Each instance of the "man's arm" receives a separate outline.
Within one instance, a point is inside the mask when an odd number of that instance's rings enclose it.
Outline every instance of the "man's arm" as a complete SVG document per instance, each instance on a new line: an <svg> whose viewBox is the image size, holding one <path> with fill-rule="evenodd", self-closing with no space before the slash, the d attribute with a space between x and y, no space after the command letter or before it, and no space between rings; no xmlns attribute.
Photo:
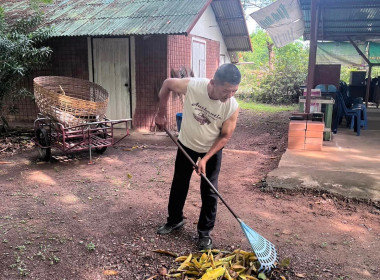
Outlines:
<svg viewBox="0 0 380 280"><path fill-rule="evenodd" d="M179 93L184 94L186 93L188 84L190 80L190 79L186 78L182 79L174 78L170 78L165 80L161 88L158 97L159 95L159 108L158 113L155 120L156 125L160 128L164 127L166 123L167 105L169 97L171 91Z"/></svg>
<svg viewBox="0 0 380 280"><path fill-rule="evenodd" d="M222 126L221 133L204 157L198 162L198 168L197 172L200 173L206 174L206 164L208 160L222 148L225 146L231 137L236 127L237 120L239 111L238 107L237 110L233 113L231 117L225 121L224 122Z"/></svg>

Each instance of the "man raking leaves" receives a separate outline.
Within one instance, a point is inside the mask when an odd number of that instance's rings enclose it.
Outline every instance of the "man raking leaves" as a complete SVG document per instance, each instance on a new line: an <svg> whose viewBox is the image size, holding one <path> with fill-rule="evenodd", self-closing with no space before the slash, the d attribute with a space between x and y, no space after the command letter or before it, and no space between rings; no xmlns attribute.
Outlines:
<svg viewBox="0 0 380 280"><path fill-rule="evenodd" d="M160 102L156 122L157 126L164 129L178 146L173 179L169 198L167 223L158 229L157 234L168 234L182 228L184 224L183 210L189 187L191 176L194 169L201 177L201 195L202 205L197 227L198 233L198 250L212 249L213 242L210 235L215 223L218 197L221 199L241 225L256 254L258 254L251 241L255 242L260 248L258 258L264 269L270 269L276 260L276 252L273 245L248 227L242 222L225 202L217 190L222 157L222 150L232 135L235 129L238 115L238 104L234 97L241 79L240 72L234 64L224 64L218 68L211 80L203 78L179 79L172 78L165 80L159 94ZM167 109L167 102L171 91L185 94L182 123L178 141L165 129ZM200 158L197 165L194 163Z"/></svg>

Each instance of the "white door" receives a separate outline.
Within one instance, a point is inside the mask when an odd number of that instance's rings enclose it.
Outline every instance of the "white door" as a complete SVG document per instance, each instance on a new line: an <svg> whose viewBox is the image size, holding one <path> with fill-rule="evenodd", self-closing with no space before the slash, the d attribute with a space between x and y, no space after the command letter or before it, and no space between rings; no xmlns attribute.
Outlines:
<svg viewBox="0 0 380 280"><path fill-rule="evenodd" d="M106 115L108 119L115 120L129 118L131 118L130 103L130 83L129 79L130 75L129 66L129 38L93 38L93 60L94 82L105 88L109 93L109 102Z"/></svg>
<svg viewBox="0 0 380 280"><path fill-rule="evenodd" d="M206 44L204 41L193 39L192 44L192 67L194 74L195 77L206 77Z"/></svg>

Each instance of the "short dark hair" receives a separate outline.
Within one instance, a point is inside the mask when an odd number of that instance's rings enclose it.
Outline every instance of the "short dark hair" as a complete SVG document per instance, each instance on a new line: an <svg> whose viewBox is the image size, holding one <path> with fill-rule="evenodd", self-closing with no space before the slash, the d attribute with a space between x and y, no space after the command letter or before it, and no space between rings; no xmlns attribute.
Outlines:
<svg viewBox="0 0 380 280"><path fill-rule="evenodd" d="M241 79L241 75L239 69L233 64L227 63L229 64L224 64L219 67L216 71L214 75L214 79L217 83L222 84L226 82L232 85L237 85L240 83Z"/></svg>

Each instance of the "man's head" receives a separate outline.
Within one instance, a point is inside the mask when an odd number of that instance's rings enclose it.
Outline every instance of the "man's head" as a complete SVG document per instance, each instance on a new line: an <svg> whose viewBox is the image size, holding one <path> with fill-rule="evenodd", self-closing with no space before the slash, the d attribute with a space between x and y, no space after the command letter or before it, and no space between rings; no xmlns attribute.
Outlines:
<svg viewBox="0 0 380 280"><path fill-rule="evenodd" d="M217 84L221 84L228 83L232 85L239 85L241 80L241 75L239 69L233 64L222 64L216 71L213 79Z"/></svg>
<svg viewBox="0 0 380 280"><path fill-rule="evenodd" d="M214 78L210 82L212 89L209 94L210 98L222 101L220 102L225 102L235 94L238 88L238 86L241 80L241 76L240 72L236 66L232 64L222 64L217 70L214 75Z"/></svg>

